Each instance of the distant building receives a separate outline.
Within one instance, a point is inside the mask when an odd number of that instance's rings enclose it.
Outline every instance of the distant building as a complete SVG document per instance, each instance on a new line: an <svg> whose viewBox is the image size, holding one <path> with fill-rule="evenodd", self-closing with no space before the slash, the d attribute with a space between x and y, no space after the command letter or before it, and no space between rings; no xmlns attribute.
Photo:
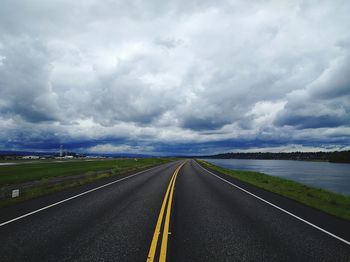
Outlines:
<svg viewBox="0 0 350 262"><path fill-rule="evenodd" d="M27 156L23 156L22 159L38 159L41 157L33 155L29 155Z"/></svg>

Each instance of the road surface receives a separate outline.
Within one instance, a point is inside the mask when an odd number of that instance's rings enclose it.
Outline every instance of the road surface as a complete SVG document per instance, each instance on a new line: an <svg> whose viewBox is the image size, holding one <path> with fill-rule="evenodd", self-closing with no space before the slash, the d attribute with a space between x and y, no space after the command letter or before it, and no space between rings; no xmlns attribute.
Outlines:
<svg viewBox="0 0 350 262"><path fill-rule="evenodd" d="M271 193L253 187L221 174L208 172L193 160L184 160L163 165L144 172L122 177L111 178L30 201L7 208L0 209L0 261L167 261L350 261L350 223L333 217Z"/></svg>

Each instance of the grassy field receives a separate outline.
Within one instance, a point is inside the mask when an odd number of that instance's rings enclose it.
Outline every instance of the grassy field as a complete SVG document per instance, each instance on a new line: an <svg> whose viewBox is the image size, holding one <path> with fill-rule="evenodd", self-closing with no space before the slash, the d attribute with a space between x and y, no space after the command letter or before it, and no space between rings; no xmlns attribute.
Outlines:
<svg viewBox="0 0 350 262"><path fill-rule="evenodd" d="M119 159L105 160L83 161L66 161L58 163L54 162L37 162L8 166L0 166L0 189L9 186L16 185L27 182L40 181L40 184L21 192L20 197L12 198L8 197L0 200L0 207L8 206L20 202L33 198L92 182L104 178L128 172L137 171L176 160L168 158L143 158L141 159ZM58 183L52 183L50 179L52 178L73 176L77 174L79 178L74 177L69 180L63 180Z"/></svg>
<svg viewBox="0 0 350 262"><path fill-rule="evenodd" d="M198 160L203 166L220 172L229 175L242 181L289 198L309 206L323 211L336 216L350 221L350 197L343 195L334 193L321 189L310 187L293 181L267 175L262 173L247 171L231 170L219 167L205 161Z"/></svg>
<svg viewBox="0 0 350 262"><path fill-rule="evenodd" d="M22 164L6 166L0 166L0 186L20 183L34 180L47 179L53 177L80 174L93 171L98 171L111 170L115 173L145 168L153 165L160 164L170 161L170 159L160 158L146 158L137 160L131 159L119 159L107 160L85 161L70 161L57 163L55 162Z"/></svg>

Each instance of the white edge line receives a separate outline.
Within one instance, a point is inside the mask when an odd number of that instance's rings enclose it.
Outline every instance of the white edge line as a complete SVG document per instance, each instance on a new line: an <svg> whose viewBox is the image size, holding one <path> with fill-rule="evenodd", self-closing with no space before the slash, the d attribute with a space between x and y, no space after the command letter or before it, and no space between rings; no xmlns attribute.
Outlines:
<svg viewBox="0 0 350 262"><path fill-rule="evenodd" d="M315 225L308 221L284 209L260 197L244 189L239 186L232 183L224 179L208 170L195 161L197 165L210 174L221 180L242 191L258 199L275 208L299 220L325 233L334 238L335 238L348 245L350 245L350 242L326 230L316 225Z"/></svg>
<svg viewBox="0 0 350 262"><path fill-rule="evenodd" d="M89 190L83 192L73 196L54 203L36 210L30 212L10 220L4 222L0 224L0 227L21 219L31 215L42 211L55 206L63 203L76 198L92 192L103 188L119 182L133 177L157 168L160 166L155 166L155 167L145 170L141 171L129 176L116 180Z"/></svg>

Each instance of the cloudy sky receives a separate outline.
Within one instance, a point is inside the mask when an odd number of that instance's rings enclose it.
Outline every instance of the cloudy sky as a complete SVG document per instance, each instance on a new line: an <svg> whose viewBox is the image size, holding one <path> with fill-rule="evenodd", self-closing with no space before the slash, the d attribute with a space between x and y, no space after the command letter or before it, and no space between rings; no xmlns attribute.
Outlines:
<svg viewBox="0 0 350 262"><path fill-rule="evenodd" d="M102 153L203 154L232 151L277 151L350 149L350 0L308 1L254 1L158 0L146 1L86 0L82 1L60 0L30 0L26 1L0 0L0 150L35 150L55 151L61 143L68 149L81 152Z"/></svg>

